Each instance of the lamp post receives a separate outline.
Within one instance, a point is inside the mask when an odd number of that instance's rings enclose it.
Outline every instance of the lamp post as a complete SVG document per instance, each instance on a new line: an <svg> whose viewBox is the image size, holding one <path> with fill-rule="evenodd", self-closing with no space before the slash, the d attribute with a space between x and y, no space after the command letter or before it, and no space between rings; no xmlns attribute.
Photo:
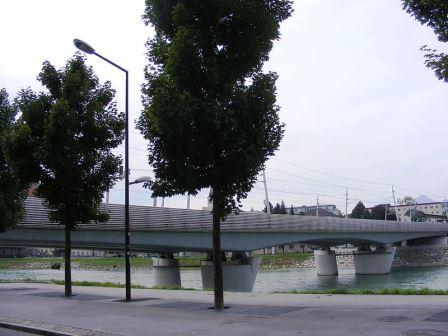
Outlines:
<svg viewBox="0 0 448 336"><path fill-rule="evenodd" d="M129 182L130 186L132 184L138 184L147 182L151 182L152 181L151 177L147 176L144 176L140 177L131 182Z"/></svg>
<svg viewBox="0 0 448 336"><path fill-rule="evenodd" d="M90 45L83 41L78 39L74 39L74 45L80 50L88 54L93 54L122 71L125 73L125 170L124 174L125 180L125 260L126 296L126 301L131 301L131 289L130 266L130 254L129 247L130 241L129 218L129 125L128 118L129 120L128 105L128 88L129 78L127 70L99 54Z"/></svg>

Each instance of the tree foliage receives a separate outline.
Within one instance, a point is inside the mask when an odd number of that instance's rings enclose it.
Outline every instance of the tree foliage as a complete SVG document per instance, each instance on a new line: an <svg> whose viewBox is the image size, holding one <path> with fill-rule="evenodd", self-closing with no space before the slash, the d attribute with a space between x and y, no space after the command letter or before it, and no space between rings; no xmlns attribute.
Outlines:
<svg viewBox="0 0 448 336"><path fill-rule="evenodd" d="M7 161L5 152L6 140L12 130L17 112L16 107L10 103L8 94L5 89L1 89L0 92L0 232L3 232L16 225L19 221L23 213L23 201L25 197L25 191L26 185L21 183L17 178L14 173L11 166Z"/></svg>
<svg viewBox="0 0 448 336"><path fill-rule="evenodd" d="M402 0L404 9L412 16L422 24L427 26L433 29L439 41L444 42L448 42L448 1L444 0ZM426 60L425 62L426 66L434 71L438 79L448 82L448 54L436 52L437 50L429 48L425 45L421 49L426 52L425 56Z"/></svg>
<svg viewBox="0 0 448 336"><path fill-rule="evenodd" d="M271 211L272 214L287 214L286 205L285 207L284 201L281 201L281 203L277 203Z"/></svg>
<svg viewBox="0 0 448 336"><path fill-rule="evenodd" d="M372 207L370 214L370 219L383 220L396 220L396 216L392 207L392 206L385 204L379 204Z"/></svg>
<svg viewBox="0 0 448 336"><path fill-rule="evenodd" d="M359 201L354 208L351 213L350 218L366 219L370 219L370 215L369 211L365 208L365 206L362 201Z"/></svg>
<svg viewBox="0 0 448 336"><path fill-rule="evenodd" d="M276 73L262 73L261 68L272 46L272 41L279 37L279 23L289 16L291 9L289 1L267 1L254 0L241 2L225 1L171 1L147 0L144 18L147 24L153 24L157 35L147 42L150 65L146 69L146 82L143 88L143 101L145 108L139 123L140 130L149 141L149 162L154 168L158 181L154 186L155 195L164 196L187 193L197 194L198 190L212 186L215 198L219 195L223 209L216 208L222 218L236 206L236 202L247 195L268 156L272 155L279 145L283 132L283 126L279 121L275 95Z"/></svg>
<svg viewBox="0 0 448 336"><path fill-rule="evenodd" d="M276 102L275 73L262 73L262 66L267 59L274 41L280 37L279 26L292 12L290 0L204 1L180 0L146 0L144 19L146 24L152 24L156 35L147 42L149 63L145 71L146 82L142 87L144 110L139 122L139 128L149 143L149 164L153 167L157 180L150 186L156 196L169 196L188 193L195 195L200 190L211 186L213 190L214 244L214 262L219 258L219 223L250 191L266 161L278 147L283 134L283 125L279 120ZM215 279L221 277L215 274Z"/></svg>
<svg viewBox="0 0 448 336"><path fill-rule="evenodd" d="M124 119L123 114L118 112L113 100L115 93L108 82L101 84L91 68L86 66L83 56L75 54L62 69L58 70L48 62L44 63L38 78L47 91L35 94L31 89L22 90L16 99L21 115L9 142L8 154L21 181L38 183L37 195L42 198L49 210L49 219L64 225L67 240L71 231L80 223L105 220L108 215L98 210L104 193L119 177L120 158L111 153L111 149L115 148L123 139ZM66 242L66 262L70 257L70 241Z"/></svg>

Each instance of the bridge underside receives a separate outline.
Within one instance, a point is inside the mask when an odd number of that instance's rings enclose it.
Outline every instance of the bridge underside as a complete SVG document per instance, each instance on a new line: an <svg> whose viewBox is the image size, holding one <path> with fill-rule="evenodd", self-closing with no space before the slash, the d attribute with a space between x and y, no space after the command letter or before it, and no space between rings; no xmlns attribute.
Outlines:
<svg viewBox="0 0 448 336"><path fill-rule="evenodd" d="M367 232L277 232L228 232L222 231L221 236L222 251L236 252L252 251L268 247L296 243L309 244L324 247L328 247L346 244L360 245L369 244L390 244L406 240L427 237L445 236L446 232ZM212 232L140 231L133 231L131 235L130 249L135 252L176 252L187 251L208 252L212 250ZM45 229L17 228L12 231L1 235L0 246L23 246L60 248L64 247L64 231L60 229ZM72 249L110 250L118 251L123 249L124 243L124 232L117 230L79 230L72 233Z"/></svg>

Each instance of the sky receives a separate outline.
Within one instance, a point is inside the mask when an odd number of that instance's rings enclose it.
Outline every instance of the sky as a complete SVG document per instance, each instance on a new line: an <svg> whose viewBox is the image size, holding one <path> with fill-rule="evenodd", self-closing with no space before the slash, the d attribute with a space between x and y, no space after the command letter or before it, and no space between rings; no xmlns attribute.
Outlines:
<svg viewBox="0 0 448 336"><path fill-rule="evenodd" d="M432 30L421 25L401 9L401 0L297 0L294 5L294 15L281 25L281 38L275 44L264 70L278 72L277 102L280 107L280 118L286 125L286 132L279 149L266 165L266 179L270 201L274 204L283 200L287 206L323 204L335 204L344 213L348 196L348 213L361 200L368 206L392 201L392 183L397 197L426 195L437 201L448 195L447 139L448 119L448 84L438 80L430 69L425 68L423 53L419 49L424 44L448 53L448 46L438 42ZM0 88L6 88L12 99L21 88L30 87L38 91L43 90L36 78L44 61L48 60L58 68L63 66L76 50L73 44L74 37L86 41L101 54L130 71L130 179L153 175L146 159L146 143L133 124L142 111L140 87L143 82L143 69L146 63L145 41L153 35L153 28L145 26L141 19L144 9L144 1L97 0L93 1L41 0L3 1L0 13L0 30L2 34L2 50L0 54ZM89 54L87 63L92 66L102 82L109 80L117 91L116 99L120 108L124 110L124 74L96 57ZM246 210L263 208L264 193L262 176L242 205ZM130 198L132 204L153 205L150 193L139 185L131 185ZM111 203L124 203L123 182L119 182L110 192ZM200 209L206 205L207 189L191 199L191 208ZM186 207L186 196L178 196L164 200L166 207ZM125 147L121 146L115 152L123 154Z"/></svg>

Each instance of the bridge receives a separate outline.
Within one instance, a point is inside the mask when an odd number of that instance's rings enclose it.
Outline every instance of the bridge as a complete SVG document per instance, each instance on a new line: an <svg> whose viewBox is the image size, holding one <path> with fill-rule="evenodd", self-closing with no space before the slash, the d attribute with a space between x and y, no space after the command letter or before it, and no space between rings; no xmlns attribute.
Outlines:
<svg viewBox="0 0 448 336"><path fill-rule="evenodd" d="M433 237L446 237L448 230L448 223L406 222L338 218L330 217L316 217L281 215L270 215L259 212L238 212L230 215L221 225L221 245L223 251L233 252L234 257L226 264L229 276L227 283L236 282L232 279L238 272L238 278L251 278L242 283L255 281L254 271L260 262L259 257L251 257L247 252L273 246L295 243L300 243L320 246L324 250L314 251L318 275L337 275L336 255L329 247L349 243L366 250L355 254L355 265L357 273L366 274L383 274L389 272L395 249L389 245L406 240ZM172 252L191 251L212 252L212 217L209 211L164 208L130 205L130 224L131 232L130 251L158 253L165 257L153 259L154 269L160 274L159 284L180 283L177 260L171 258ZM0 246L64 247L64 234L62 226L49 221L46 208L42 204L41 200L35 197L30 197L25 202L26 214L21 223L13 230L0 235ZM109 222L81 224L72 235L72 248L108 250L124 250L124 205L108 205L110 216ZM210 277L204 279L204 274L212 272L210 262L204 262L203 273L204 287L211 284ZM241 269L236 266L247 266L247 276L242 276ZM378 247L373 252L369 249L370 244Z"/></svg>

